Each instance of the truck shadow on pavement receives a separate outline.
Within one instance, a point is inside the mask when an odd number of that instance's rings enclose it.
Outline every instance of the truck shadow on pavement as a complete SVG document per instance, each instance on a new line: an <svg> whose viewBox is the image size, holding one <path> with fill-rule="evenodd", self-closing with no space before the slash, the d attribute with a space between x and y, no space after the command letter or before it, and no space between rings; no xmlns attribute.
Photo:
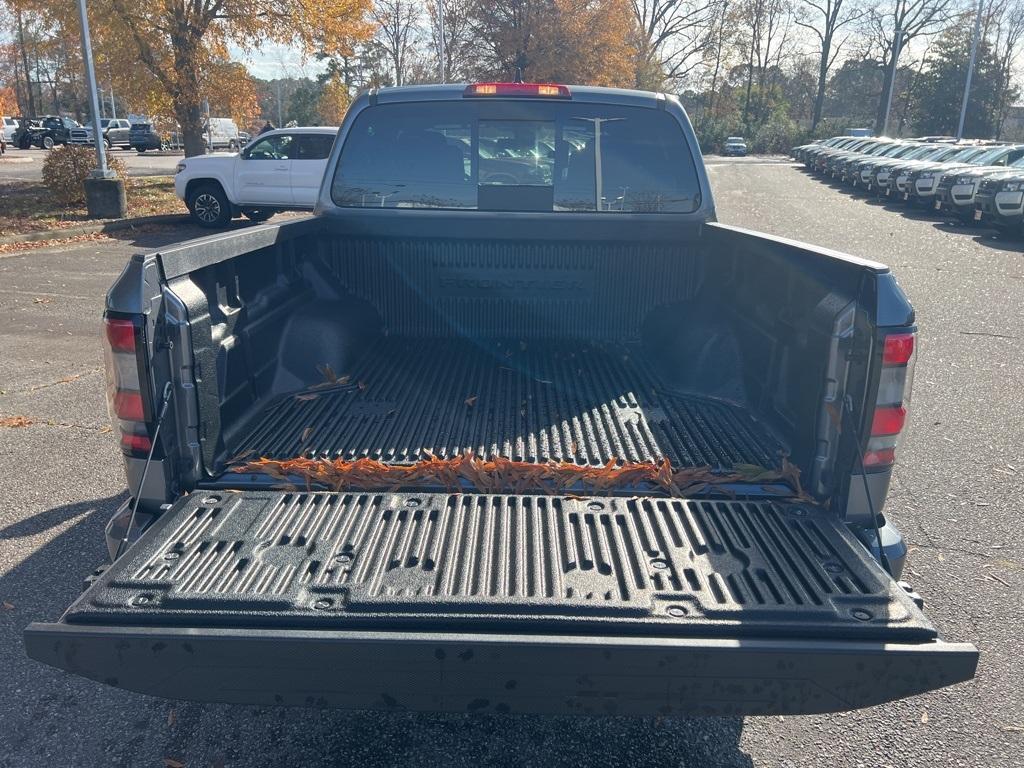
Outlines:
<svg viewBox="0 0 1024 768"><path fill-rule="evenodd" d="M13 553L16 565L0 577L0 666L6 677L0 708L6 743L0 766L99 765L275 766L296 765L421 766L536 765L541 766L612 765L719 766L747 768L753 764L739 746L744 722L741 718L648 718L567 716L431 714L214 705L157 699L106 686L54 670L26 657L22 637L24 629L31 621L55 621L80 592L83 577L104 560L103 527L126 494L59 506L0 528L0 548ZM63 529L40 547L30 539ZM28 556L19 561L17 553L30 548Z"/></svg>
<svg viewBox="0 0 1024 768"><path fill-rule="evenodd" d="M234 219L227 227L216 229L207 229L200 227L187 218L183 218L180 224L144 224L134 228L116 230L105 233L110 238L135 245L146 251L156 250L169 245L180 245L183 241L227 233L260 225L245 219ZM269 224L284 222L283 216L270 219Z"/></svg>

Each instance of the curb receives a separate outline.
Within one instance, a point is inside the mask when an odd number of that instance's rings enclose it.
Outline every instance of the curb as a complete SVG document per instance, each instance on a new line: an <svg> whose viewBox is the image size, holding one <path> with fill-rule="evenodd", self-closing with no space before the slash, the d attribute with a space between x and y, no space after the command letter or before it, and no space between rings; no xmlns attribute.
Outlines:
<svg viewBox="0 0 1024 768"><path fill-rule="evenodd" d="M124 230L146 225L161 224L176 224L187 223L190 219L189 214L163 214L107 221L66 228L25 233L18 235L0 237L0 245L4 245L21 242L34 242L42 240L61 239L87 234L112 232Z"/></svg>

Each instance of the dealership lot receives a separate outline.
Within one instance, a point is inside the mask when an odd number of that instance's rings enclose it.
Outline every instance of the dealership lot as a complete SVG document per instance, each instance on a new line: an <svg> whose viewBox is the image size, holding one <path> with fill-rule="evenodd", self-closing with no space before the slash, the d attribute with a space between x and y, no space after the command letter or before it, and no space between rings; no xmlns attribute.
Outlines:
<svg viewBox="0 0 1024 768"><path fill-rule="evenodd" d="M977 680L969 684L874 709L837 716L707 721L430 716L215 707L149 699L63 675L25 659L19 635L28 621L54 618L73 599L86 572L105 557L101 527L124 495L115 437L107 429L98 327L103 294L129 254L198 234L194 229L152 231L128 240L102 241L0 258L0 417L25 416L34 423L0 432L0 581L0 664L11 682L9 695L0 705L0 766L91 765L163 765L167 757L186 766L355 764L360 765L646 765L1015 766L1024 743L1024 666L1017 648L1024 582L1024 535L1020 527L1024 418L1019 407L1024 329L1024 256L1020 242L996 240L984 231L948 226L921 213L886 211L884 205L825 188L789 162L753 157L708 162L721 221L805 241L889 263L917 308L921 342L910 428L888 509L913 546L907 577L929 602L929 613L946 639L976 642L983 654Z"/></svg>
<svg viewBox="0 0 1024 768"><path fill-rule="evenodd" d="M7 154L0 161L0 183L19 181L41 181L43 163L48 154L47 150L32 148L25 150L8 147ZM182 157L182 153L159 153L149 152L142 154L134 151L118 150L111 150L111 156L123 162L129 176L154 176L173 175L175 167Z"/></svg>

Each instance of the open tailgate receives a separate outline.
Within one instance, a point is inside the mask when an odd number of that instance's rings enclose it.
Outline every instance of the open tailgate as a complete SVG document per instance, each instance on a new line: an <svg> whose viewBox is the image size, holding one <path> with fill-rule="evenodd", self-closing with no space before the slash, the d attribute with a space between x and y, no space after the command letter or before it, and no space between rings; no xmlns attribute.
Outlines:
<svg viewBox="0 0 1024 768"><path fill-rule="evenodd" d="M744 714L796 714L856 709L973 678L979 653L972 645L944 643L919 609L834 516L810 504L770 501L694 501L649 497L591 497L408 493L321 493L200 491L178 501L54 623L32 623L25 632L28 654L36 660L101 682L153 695L205 701L447 711Z"/></svg>

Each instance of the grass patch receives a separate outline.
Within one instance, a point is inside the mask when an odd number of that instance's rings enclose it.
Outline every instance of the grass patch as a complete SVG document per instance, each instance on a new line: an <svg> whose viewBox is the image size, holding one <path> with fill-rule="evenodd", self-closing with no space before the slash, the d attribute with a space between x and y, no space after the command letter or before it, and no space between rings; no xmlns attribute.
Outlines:
<svg viewBox="0 0 1024 768"><path fill-rule="evenodd" d="M0 184L0 237L56 229L69 228L89 221L84 204L67 206L57 203L42 182L10 182ZM128 207L128 218L160 214L187 213L186 207L174 194L173 176L155 176L151 177L133 177L129 179L126 191Z"/></svg>

